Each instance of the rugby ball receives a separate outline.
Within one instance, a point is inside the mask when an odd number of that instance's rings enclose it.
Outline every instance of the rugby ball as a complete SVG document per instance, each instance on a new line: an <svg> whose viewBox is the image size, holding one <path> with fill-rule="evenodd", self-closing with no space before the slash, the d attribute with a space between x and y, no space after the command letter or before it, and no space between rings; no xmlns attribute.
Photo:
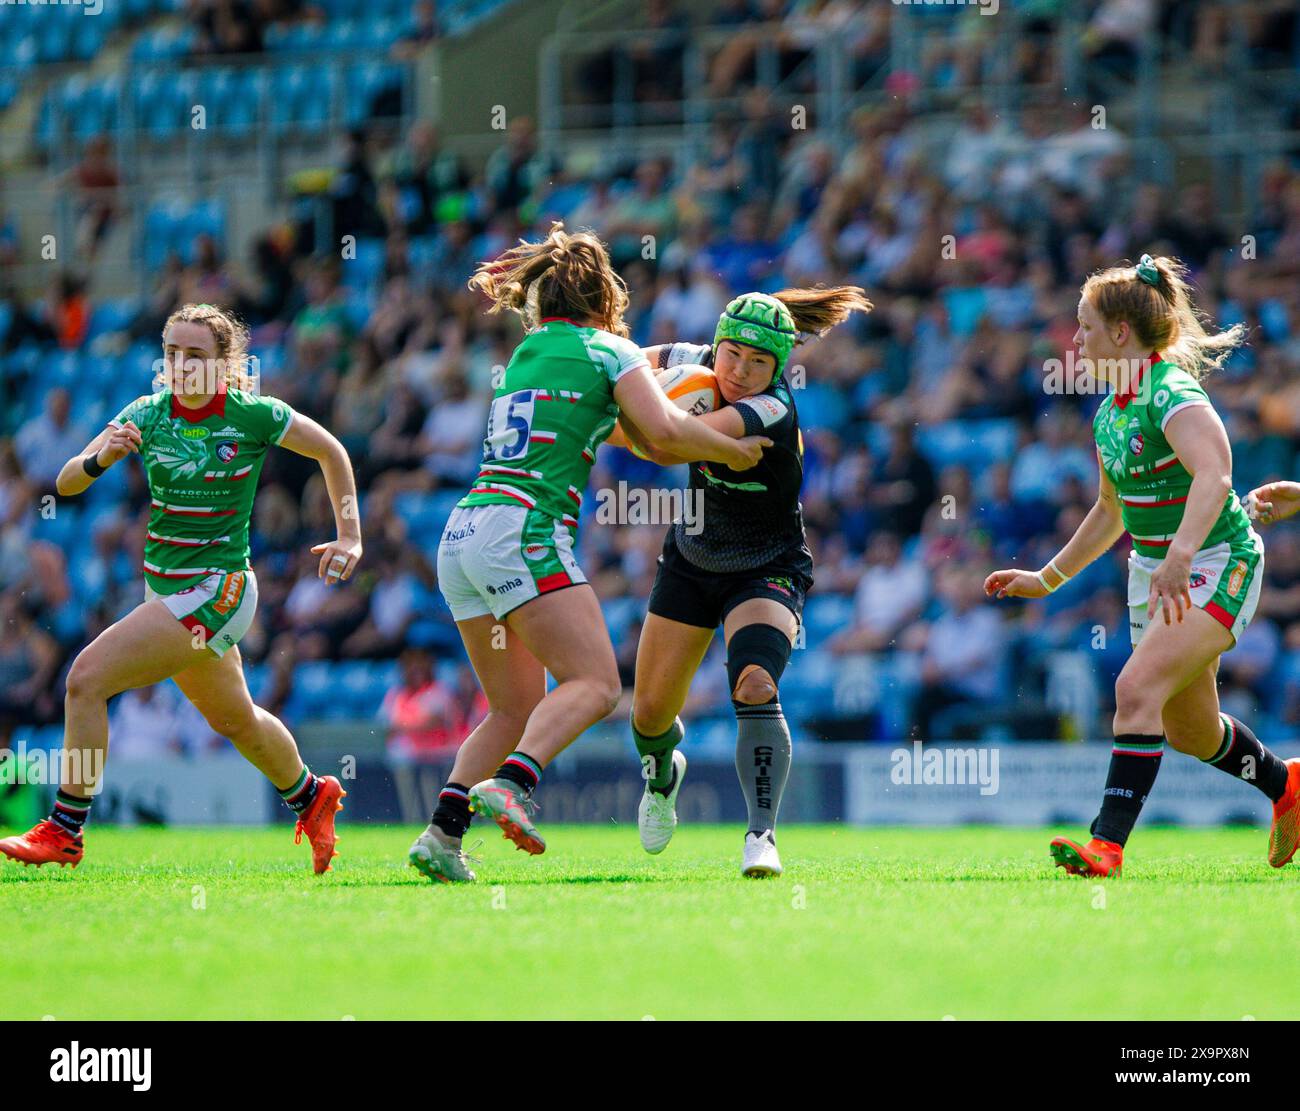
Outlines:
<svg viewBox="0 0 1300 1111"><path fill-rule="evenodd" d="M656 381L671 402L679 409L696 416L712 412L721 407L722 399L714 372L705 366L693 364L682 364L657 372ZM637 456L644 459L645 455L629 442L628 447Z"/></svg>
<svg viewBox="0 0 1300 1111"><path fill-rule="evenodd" d="M717 410L723 402L715 373L707 367L691 364L683 364L657 372L656 381L676 407L692 415L701 415Z"/></svg>

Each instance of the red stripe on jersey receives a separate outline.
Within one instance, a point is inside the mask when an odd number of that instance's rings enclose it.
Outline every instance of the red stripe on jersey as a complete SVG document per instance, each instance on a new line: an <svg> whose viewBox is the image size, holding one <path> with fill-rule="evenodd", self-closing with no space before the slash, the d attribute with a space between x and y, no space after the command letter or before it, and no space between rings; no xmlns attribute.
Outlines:
<svg viewBox="0 0 1300 1111"><path fill-rule="evenodd" d="M175 508L155 503L153 508L161 508L164 514L182 516L211 517L233 515L238 511L234 509L226 510L202 510Z"/></svg>
<svg viewBox="0 0 1300 1111"><path fill-rule="evenodd" d="M530 508L535 508L534 504L517 495L501 489L487 489L475 488L470 491L471 495L475 493L485 494L502 495L513 499Z"/></svg>
<svg viewBox="0 0 1300 1111"><path fill-rule="evenodd" d="M1177 504L1183 504L1188 500L1187 496L1151 502L1134 501L1129 499L1121 498L1125 505L1136 508L1154 508Z"/></svg>

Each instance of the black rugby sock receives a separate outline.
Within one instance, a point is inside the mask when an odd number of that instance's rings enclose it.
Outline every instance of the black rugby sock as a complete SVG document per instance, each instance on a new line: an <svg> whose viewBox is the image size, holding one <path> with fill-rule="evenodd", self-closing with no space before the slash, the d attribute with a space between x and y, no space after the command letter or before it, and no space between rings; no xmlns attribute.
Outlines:
<svg viewBox="0 0 1300 1111"><path fill-rule="evenodd" d="M1162 735L1118 734L1115 738L1101 809L1091 827L1092 836L1123 846L1129 837L1158 774L1163 752L1164 739Z"/></svg>

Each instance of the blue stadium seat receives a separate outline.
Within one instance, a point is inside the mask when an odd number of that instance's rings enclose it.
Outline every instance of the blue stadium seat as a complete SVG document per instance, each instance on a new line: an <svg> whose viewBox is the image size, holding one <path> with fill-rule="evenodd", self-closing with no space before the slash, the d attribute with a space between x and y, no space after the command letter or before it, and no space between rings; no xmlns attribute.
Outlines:
<svg viewBox="0 0 1300 1111"><path fill-rule="evenodd" d="M340 705L344 712L341 716L368 718L376 718L388 687L388 672L380 662L365 660L337 662L333 668L336 694Z"/></svg>
<svg viewBox="0 0 1300 1111"><path fill-rule="evenodd" d="M918 429L917 445L934 467L939 468L951 465L973 467L1010 459L1014 453L1018 436L1017 424L1011 420L973 420L969 421L951 421Z"/></svg>
<svg viewBox="0 0 1300 1111"><path fill-rule="evenodd" d="M854 618L854 606L852 597L848 595L820 593L813 593L808 599L804 609L803 622L805 633L805 643L811 647L823 646L827 640L841 630L851 626Z"/></svg>
<svg viewBox="0 0 1300 1111"><path fill-rule="evenodd" d="M33 539L55 544L67 553L72 546L84 542L84 535L82 529L82 509L74 503L66 503L61 501L55 514L47 518L39 514L35 515L32 533Z"/></svg>
<svg viewBox="0 0 1300 1111"><path fill-rule="evenodd" d="M356 245L356 257L346 261L342 268L342 280L344 285L351 289L365 289L374 285L378 280L382 272L385 254L384 240L376 238L358 238Z"/></svg>
<svg viewBox="0 0 1300 1111"><path fill-rule="evenodd" d="M329 711L338 704L333 695L334 685L332 671L334 665L329 661L307 661L298 664L294 670L292 688L289 704L293 707L294 715L324 718L338 715Z"/></svg>
<svg viewBox="0 0 1300 1111"><path fill-rule="evenodd" d="M393 87L400 88L402 84L402 69L396 65L383 63L366 63L350 67L347 71L345 86L344 120L347 125L354 126L370 118L372 105L380 92Z"/></svg>

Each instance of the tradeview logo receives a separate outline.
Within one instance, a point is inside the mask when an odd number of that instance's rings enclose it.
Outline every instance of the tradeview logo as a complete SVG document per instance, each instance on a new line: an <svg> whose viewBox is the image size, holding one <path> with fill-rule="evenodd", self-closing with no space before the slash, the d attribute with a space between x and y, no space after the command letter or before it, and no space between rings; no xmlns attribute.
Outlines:
<svg viewBox="0 0 1300 1111"><path fill-rule="evenodd" d="M134 1091L148 1091L151 1087L151 1049L82 1047L74 1040L69 1048L57 1048L51 1051L50 1080L55 1083L70 1082L131 1083Z"/></svg>

